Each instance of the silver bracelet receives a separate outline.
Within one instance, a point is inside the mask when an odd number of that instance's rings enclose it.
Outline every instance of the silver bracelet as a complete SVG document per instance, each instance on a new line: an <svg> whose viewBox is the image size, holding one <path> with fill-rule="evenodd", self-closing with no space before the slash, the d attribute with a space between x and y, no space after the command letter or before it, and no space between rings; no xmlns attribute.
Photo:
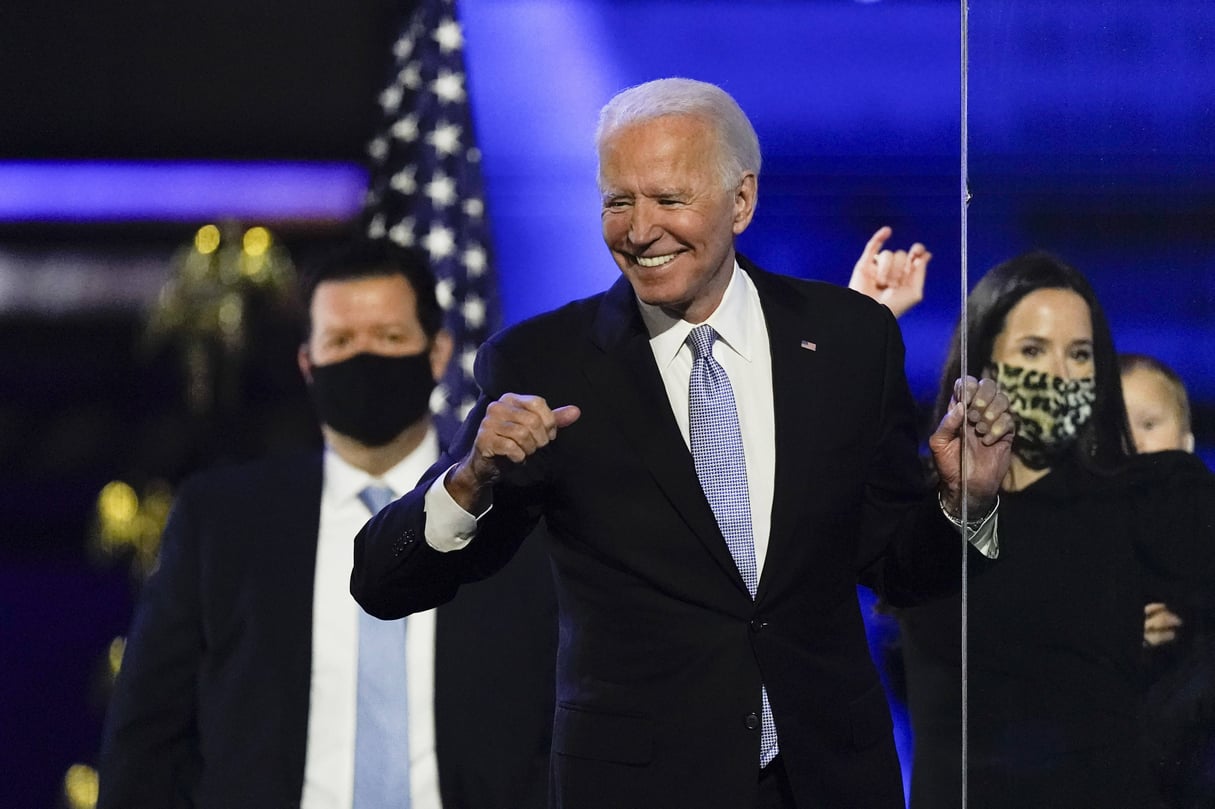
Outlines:
<svg viewBox="0 0 1215 809"><path fill-rule="evenodd" d="M960 519L953 516L945 506L941 493L938 490L938 502L943 515L957 527L967 529L973 532L982 526L997 510L1000 503L998 493L995 502L990 510L982 518L969 520L964 522Z"/></svg>

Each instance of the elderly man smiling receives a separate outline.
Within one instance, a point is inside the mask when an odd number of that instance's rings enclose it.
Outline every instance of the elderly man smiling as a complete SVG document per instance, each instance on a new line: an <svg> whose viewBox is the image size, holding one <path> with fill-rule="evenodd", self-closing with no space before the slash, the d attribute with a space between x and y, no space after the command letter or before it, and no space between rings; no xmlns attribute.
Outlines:
<svg viewBox="0 0 1215 809"><path fill-rule="evenodd" d="M604 240L623 275L611 289L511 328L483 346L476 368L483 395L452 448L415 489L375 517L357 538L352 592L367 611L387 618L429 608L510 559L536 520L545 516L561 615L552 775L553 805L581 809L633 807L902 807L902 788L885 697L869 656L855 590L858 579L897 605L958 585L960 515L987 517L1008 461L1011 420L991 381L964 380L959 398L930 441L942 482L935 492L924 488L897 324L887 309L847 289L770 274L734 252L756 209L760 156L755 130L734 100L716 85L666 78L620 92L602 111L597 137ZM968 433L969 502L964 505L960 461L962 434ZM994 527L989 520L979 542L994 553Z"/></svg>

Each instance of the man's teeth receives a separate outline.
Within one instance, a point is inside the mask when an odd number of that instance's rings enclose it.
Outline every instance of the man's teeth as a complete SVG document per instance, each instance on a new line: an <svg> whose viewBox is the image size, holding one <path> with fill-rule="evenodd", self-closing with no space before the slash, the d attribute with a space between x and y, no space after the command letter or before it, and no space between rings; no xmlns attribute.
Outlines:
<svg viewBox="0 0 1215 809"><path fill-rule="evenodd" d="M675 258L677 254L668 254L663 256L649 257L636 256L636 260L641 266L650 268L660 266L667 263Z"/></svg>

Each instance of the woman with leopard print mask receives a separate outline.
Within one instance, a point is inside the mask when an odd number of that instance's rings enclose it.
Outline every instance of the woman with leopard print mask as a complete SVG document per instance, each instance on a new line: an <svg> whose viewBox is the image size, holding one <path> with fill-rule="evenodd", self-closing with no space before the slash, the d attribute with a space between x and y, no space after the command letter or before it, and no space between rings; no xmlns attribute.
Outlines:
<svg viewBox="0 0 1215 809"><path fill-rule="evenodd" d="M1210 586L1215 577L1215 477L1193 456L1178 451L1136 456L1127 421L1113 341L1101 307L1084 276L1052 255L1036 251L994 267L976 286L967 301L967 372L994 375L1008 395L1018 422L1012 465L1002 487L998 529L1000 558L990 562L973 553L969 564L967 650L967 805L981 809L1036 807L1157 807L1141 750L1139 715L1144 604L1159 597L1148 582L1171 581L1176 593ZM961 805L961 601L954 597L900 613L915 746L912 809ZM960 334L955 334L937 409L945 407L961 365Z"/></svg>

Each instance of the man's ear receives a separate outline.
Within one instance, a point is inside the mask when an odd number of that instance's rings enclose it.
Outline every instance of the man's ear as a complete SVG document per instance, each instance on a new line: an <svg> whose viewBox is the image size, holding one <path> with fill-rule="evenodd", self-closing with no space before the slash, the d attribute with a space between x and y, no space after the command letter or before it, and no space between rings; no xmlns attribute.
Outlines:
<svg viewBox="0 0 1215 809"><path fill-rule="evenodd" d="M429 353L432 373L436 383L442 378L452 357L454 343L450 334L445 330L441 329L433 338Z"/></svg>
<svg viewBox="0 0 1215 809"><path fill-rule="evenodd" d="M297 352L297 363L301 374L306 384L311 384L313 380L312 375L312 364L308 350L307 343L301 343Z"/></svg>
<svg viewBox="0 0 1215 809"><path fill-rule="evenodd" d="M749 226L756 208L757 200L757 178L754 173L748 172L743 177L739 185L734 191L734 214L732 222L733 235L738 236Z"/></svg>

